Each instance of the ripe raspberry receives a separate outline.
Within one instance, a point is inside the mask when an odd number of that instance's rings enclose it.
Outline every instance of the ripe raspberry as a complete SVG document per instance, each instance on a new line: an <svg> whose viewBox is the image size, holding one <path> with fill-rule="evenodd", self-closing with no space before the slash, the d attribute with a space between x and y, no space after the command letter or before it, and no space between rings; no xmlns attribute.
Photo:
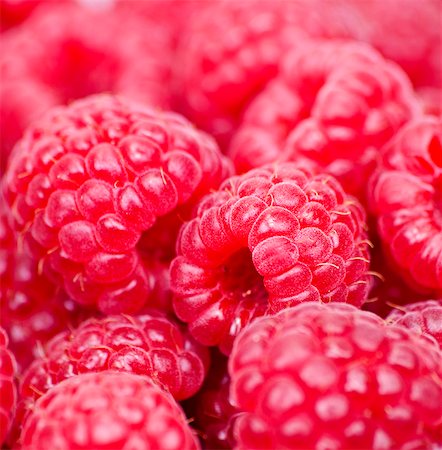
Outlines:
<svg viewBox="0 0 442 450"><path fill-rule="evenodd" d="M310 36L323 36L327 30L311 3L255 0L244 2L224 1L214 2L204 9L191 20L183 37L177 58L180 71L177 76L183 104L177 106L199 126L213 134L224 145L235 128L244 108L277 72L279 60L288 49L302 44Z"/></svg>
<svg viewBox="0 0 442 450"><path fill-rule="evenodd" d="M26 419L22 435L22 450L59 448L67 449L146 449L195 450L200 448L198 442L189 426L182 410L169 395L160 389L146 377L130 374L108 371L100 373L83 374L64 381L47 393L37 402L33 411Z"/></svg>
<svg viewBox="0 0 442 450"><path fill-rule="evenodd" d="M369 192L372 209L377 218L378 231L385 247L393 259L398 271L406 282L410 281L428 292L434 292L437 297L442 294L442 123L440 119L429 116L406 124L400 131L382 150L382 159L379 170L372 178Z"/></svg>
<svg viewBox="0 0 442 450"><path fill-rule="evenodd" d="M12 210L15 228L22 234L40 265L48 265L50 269L62 277L66 291L75 300L85 305L96 306L105 313L134 312L144 306L151 290L149 265L151 261L169 261L174 253L175 231L195 201L201 196L218 185L230 170L229 163L222 157L213 140L193 128L186 120L172 113L159 112L137 105L118 97L96 95L73 103L67 107L55 108L28 129L24 137L17 145L4 179L6 199Z"/></svg>
<svg viewBox="0 0 442 450"><path fill-rule="evenodd" d="M3 160L9 154L17 136L21 136L29 123L50 107L67 103L90 94L105 92L116 93L156 107L168 108L170 101L170 75L171 44L168 36L160 26L152 21L119 11L117 15L111 11L89 10L74 4L61 4L51 1L39 8L26 24L11 31L2 40L2 51L0 59L0 73L2 81L0 108ZM23 89L29 95L31 105L23 105Z"/></svg>
<svg viewBox="0 0 442 450"><path fill-rule="evenodd" d="M215 348L213 350L210 369L205 382L202 388L188 403L186 411L190 411L190 417L194 418L193 426L197 429L204 443L206 449L231 449L234 443L231 434L231 427L234 415L236 411L229 401L229 396L230 378L227 371L227 358Z"/></svg>
<svg viewBox="0 0 442 450"><path fill-rule="evenodd" d="M231 376L230 400L243 412L235 422L234 432L238 448L252 448L379 449L431 448L432 439L441 428L442 383L441 353L435 342L421 337L400 326L387 326L383 320L371 313L360 311L349 305L309 303L283 311L276 315L262 318L249 326L236 340L229 363L229 372Z"/></svg>
<svg viewBox="0 0 442 450"><path fill-rule="evenodd" d="M299 161L306 158L316 165L318 171L324 171L338 178L346 191L364 200L367 181L376 165L379 146L386 142L402 124L418 113L419 104L405 75L396 65L383 59L375 50L361 43L341 41L323 41L304 45L286 56L282 64L281 72L247 108L242 124L231 145L230 153L239 172L278 160L288 160Z"/></svg>
<svg viewBox="0 0 442 450"><path fill-rule="evenodd" d="M14 378L16 370L16 364L14 356L8 349L8 337L5 331L0 327L0 400L0 445L2 448L13 418L16 406L17 396Z"/></svg>
<svg viewBox="0 0 442 450"><path fill-rule="evenodd" d="M11 228L8 215L4 207L3 199L0 197L0 324L7 332L9 336L9 347L16 357L20 374L37 356L40 347L56 334L68 327L77 323L80 318L85 316L89 313L81 309L54 285L45 274L41 273L37 264L23 251L21 243L17 242Z"/></svg>
<svg viewBox="0 0 442 450"><path fill-rule="evenodd" d="M107 370L124 371L142 375L147 375L168 391L178 400L188 398L197 392L203 383L209 363L209 354L207 349L194 342L192 338L174 322L157 311L152 310L140 316L117 315L99 319L90 319L84 322L75 330L68 330L54 337L45 348L44 355L33 363L24 375L20 387L21 398L35 399L61 381L77 374Z"/></svg>
<svg viewBox="0 0 442 450"><path fill-rule="evenodd" d="M359 203L346 195L336 180L329 176L322 175L312 176L306 171L299 170L292 162L273 167L267 166L226 180L218 191L207 196L200 202L196 217L182 227L177 244L177 256L171 266L171 286L174 293L174 309L180 319L189 323L189 329L197 340L206 345L218 345L224 353L229 354L233 339L248 322L265 313L270 308L275 311L305 301L334 301L347 302L360 306L364 303L369 289L368 265L369 261L363 209Z"/></svg>
<svg viewBox="0 0 442 450"><path fill-rule="evenodd" d="M391 312L387 318L387 321L396 324L409 328L417 333L431 336L435 338L441 348L442 348L442 300L428 300L405 305L397 308Z"/></svg>

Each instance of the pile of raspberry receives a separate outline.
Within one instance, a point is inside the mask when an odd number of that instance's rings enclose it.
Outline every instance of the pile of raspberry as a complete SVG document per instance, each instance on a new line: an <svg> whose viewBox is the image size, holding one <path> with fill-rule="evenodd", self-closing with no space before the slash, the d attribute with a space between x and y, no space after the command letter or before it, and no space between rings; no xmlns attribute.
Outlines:
<svg viewBox="0 0 442 450"><path fill-rule="evenodd" d="M291 1L177 0L1 0L0 43L0 445L1 449L62 450L262 450L409 450L442 448L442 36L439 0L414 1L304 0Z"/></svg>

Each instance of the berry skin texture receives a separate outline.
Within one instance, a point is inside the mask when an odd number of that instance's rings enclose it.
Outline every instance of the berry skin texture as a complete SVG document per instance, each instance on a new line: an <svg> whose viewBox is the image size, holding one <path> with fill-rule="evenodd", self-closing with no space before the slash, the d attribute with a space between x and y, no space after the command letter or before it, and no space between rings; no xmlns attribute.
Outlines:
<svg viewBox="0 0 442 450"><path fill-rule="evenodd" d="M382 150L382 160L378 170L371 179L369 188L371 209L377 220L377 228L387 253L390 255L396 269L405 282L415 285L437 298L442 295L442 125L441 119L429 116L411 122L403 127L398 133Z"/></svg>
<svg viewBox="0 0 442 450"><path fill-rule="evenodd" d="M19 374L24 371L38 354L41 347L51 338L66 328L77 324L79 320L84 319L89 313L70 299L53 284L46 274L40 273L37 263L30 258L16 239L10 225L10 217L4 206L3 198L0 207L0 325L5 329L9 336L9 346L17 361Z"/></svg>
<svg viewBox="0 0 442 450"><path fill-rule="evenodd" d="M276 311L304 301L345 302L360 306L366 301L370 283L367 272L369 263L365 226L365 212L358 202L345 194L338 182L327 174L314 176L292 163L286 163L275 166L266 166L226 180L218 191L208 195L201 200L195 217L181 228L177 243L177 256L171 265L171 287L174 294L174 310L178 317L189 324L189 330L197 341L210 346L218 345L223 353L229 354L233 339L247 323L271 310Z"/></svg>
<svg viewBox="0 0 442 450"><path fill-rule="evenodd" d="M177 55L179 72L176 76L182 101L177 107L200 127L215 136L222 148L228 141L238 122L245 107L277 73L279 62L283 54L291 48L302 44L310 36L323 36L327 29L320 21L320 17L313 6L301 2L267 1L256 0L244 2L236 2L223 0L204 7L189 23Z"/></svg>
<svg viewBox="0 0 442 450"><path fill-rule="evenodd" d="M4 179L5 198L12 212L14 229L22 236L35 260L56 274L70 297L81 304L97 308L107 314L132 313L141 309L154 291L149 265L158 262L168 263L173 256L176 230L197 200L211 189L217 188L230 171L230 164L221 154L211 138L193 128L190 123L176 114L156 111L121 98L103 94L79 100L66 107L54 108L31 126L16 146ZM167 248L164 236L168 234Z"/></svg>
<svg viewBox="0 0 442 450"><path fill-rule="evenodd" d="M0 389L1 393L0 398L0 445L2 446L5 441L8 431L10 428L16 407L17 395L14 377L16 373L16 362L14 356L8 348L8 337L4 329L0 327Z"/></svg>
<svg viewBox="0 0 442 450"><path fill-rule="evenodd" d="M329 173L339 180L346 191L364 201L367 182L376 165L378 150L406 121L420 113L419 103L405 74L393 63L386 60L372 48L362 43L346 41L319 41L304 45L284 57L279 75L266 86L245 111L243 120L232 142L229 152L239 173L264 164L284 160L300 161L307 159L316 166L316 171Z"/></svg>
<svg viewBox="0 0 442 450"><path fill-rule="evenodd" d="M170 393L176 400L183 400L193 395L200 389L208 369L210 356L207 349L196 343L187 332L181 330L177 324L158 311L153 310L142 315L136 316L117 315L98 319L92 318L82 323L77 329L61 333L55 337L46 345L43 356L35 360L23 376L20 386L20 392L23 399L37 399L45 392L63 380L78 374L108 370L113 370L148 376Z"/></svg>
<svg viewBox="0 0 442 450"><path fill-rule="evenodd" d="M403 326L410 329L419 334L424 334L427 336L432 336L442 349L442 300L427 300L398 307L389 314L386 320L391 323Z"/></svg>
<svg viewBox="0 0 442 450"><path fill-rule="evenodd" d="M274 316L263 317L249 326L236 340L229 362L231 381L230 399L242 413L236 421L234 433L238 449L308 448L313 449L389 449L430 448L441 429L442 384L441 353L435 341L419 336L400 326L391 326L373 314L358 310L350 305L309 303L285 310Z"/></svg>
<svg viewBox="0 0 442 450"><path fill-rule="evenodd" d="M2 36L2 52L0 58L0 72L2 83L0 94L0 108L2 143L1 150L3 162L11 151L17 139L21 136L28 125L51 107L68 103L75 99L102 92L112 92L152 106L169 109L170 103L170 60L172 52L170 38L160 25L146 17L142 18L124 11L115 12L83 7L73 2L45 1L25 24L14 29Z"/></svg>
<svg viewBox="0 0 442 450"><path fill-rule="evenodd" d="M196 450L200 448L199 443L188 425L182 409L174 402L173 398L159 388L146 377L125 373L107 371L102 373L83 374L64 381L49 391L37 402L33 411L27 416L21 438L22 450L30 450L47 448L59 448L76 450L97 449L151 449Z"/></svg>

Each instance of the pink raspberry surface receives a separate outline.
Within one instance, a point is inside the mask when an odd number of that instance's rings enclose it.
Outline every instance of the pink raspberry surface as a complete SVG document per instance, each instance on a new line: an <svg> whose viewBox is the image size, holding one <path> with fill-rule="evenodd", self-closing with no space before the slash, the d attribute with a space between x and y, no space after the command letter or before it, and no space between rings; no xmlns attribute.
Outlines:
<svg viewBox="0 0 442 450"><path fill-rule="evenodd" d="M321 41L307 44L284 56L278 77L271 81L247 108L238 131L233 139L229 152L239 172L278 160L292 160L297 162L308 159L316 166L316 170L329 173L337 178L348 192L364 200L367 181L376 165L379 149L407 120L419 114L420 106L409 81L400 68L385 59L376 51L365 44L347 41Z"/></svg>
<svg viewBox="0 0 442 450"><path fill-rule="evenodd" d="M152 310L139 316L117 315L97 319L93 318L81 323L77 329L64 331L47 343L41 357L35 360L23 376L20 386L21 399L36 399L55 385L67 378L83 373L113 370L148 376L179 400L187 399L199 390L204 380L209 364L209 353L206 348L196 343L186 331L181 329L178 324L158 311Z"/></svg>
<svg viewBox="0 0 442 450"><path fill-rule="evenodd" d="M379 234L387 251L390 255L398 272L405 282L416 285L438 297L442 294L442 124L441 119L429 116L411 122L403 127L400 131L382 150L382 159L378 172L372 176L369 192L372 210L377 219L377 226Z"/></svg>
<svg viewBox="0 0 442 450"><path fill-rule="evenodd" d="M14 377L16 373L16 364L15 357L8 348L8 337L4 329L0 327L0 401L0 444L2 448L14 417L17 399L17 395Z"/></svg>
<svg viewBox="0 0 442 450"><path fill-rule="evenodd" d="M409 304L395 308L388 316L386 320L389 322L400 325L410 329L419 334L423 334L431 336L436 340L442 349L442 299L438 300L427 300Z"/></svg>
<svg viewBox="0 0 442 450"><path fill-rule="evenodd" d="M170 76L171 44L169 36L160 25L151 20L121 11L117 13L96 8L87 9L78 5L47 1L25 24L12 30L2 37L2 50L0 58L0 74L2 79L0 115L2 140L1 153L4 161L18 138L29 124L52 106L64 104L87 95L104 92L119 94L156 107L167 108L170 102Z"/></svg>
<svg viewBox="0 0 442 450"><path fill-rule="evenodd" d="M194 419L192 423L199 433L205 448L212 449L231 449L233 445L232 426L233 420L236 410L229 401L229 397L230 377L227 370L227 365L228 359L215 348L213 348L210 369L205 382L201 390L190 401L186 409L188 416Z"/></svg>
<svg viewBox="0 0 442 450"><path fill-rule="evenodd" d="M24 250L22 242L16 238L11 228L8 214L4 207L3 198L0 207L0 324L7 332L9 336L9 346L17 361L20 373L34 360L40 349L48 340L67 327L78 323L81 317L85 317L89 312L81 309L50 281L48 277L39 270L38 264L29 257Z"/></svg>
<svg viewBox="0 0 442 450"><path fill-rule="evenodd" d="M177 256L171 264L171 286L174 293L174 308L178 317L189 324L189 330L198 341L206 345L217 345L228 355L235 335L250 321L271 309L275 311L305 301L346 302L361 306L367 297L369 286L369 253L367 247L364 210L356 200L346 195L337 181L328 175L313 176L293 163L263 167L226 180L218 191L208 195L201 200L195 217L181 228L177 244Z"/></svg>
<svg viewBox="0 0 442 450"><path fill-rule="evenodd" d="M234 435L237 441L236 449L272 449L276 448L381 449L430 448L435 445L442 426L441 406L442 402L441 363L442 354L434 341L417 335L400 326L388 326L382 319L370 313L358 310L350 305L309 303L285 310L274 316L264 317L250 325L236 340L229 362L229 372L231 376L230 400L243 412L235 422Z"/></svg>
<svg viewBox="0 0 442 450"><path fill-rule="evenodd" d="M217 187L230 171L230 163L222 157L214 141L176 114L156 111L130 102L120 97L97 95L77 101L66 107L55 108L31 126L16 147L4 180L5 197L12 211L14 229L20 233L38 264L58 274L68 295L81 304L99 308L104 313L134 312L141 309L154 289L149 265L159 262L167 263L174 255L175 234L194 203L204 194Z"/></svg>
<svg viewBox="0 0 442 450"><path fill-rule="evenodd" d="M177 78L182 104L177 106L200 127L210 132L223 144L227 143L238 122L245 107L277 73L279 62L284 53L294 46L301 46L309 36L321 36L327 33L327 26L321 22L319 12L309 3L299 2L254 0L245 2L225 1L215 1L203 8L187 25L187 32L183 35L178 53Z"/></svg>
<svg viewBox="0 0 442 450"><path fill-rule="evenodd" d="M62 448L76 450L85 449L150 449L195 450L200 448L198 441L187 423L183 411L175 402L172 397L160 389L146 377L127 373L107 371L102 373L84 374L64 381L45 394L36 404L32 412L26 419L21 438L22 449L26 450Z"/></svg>

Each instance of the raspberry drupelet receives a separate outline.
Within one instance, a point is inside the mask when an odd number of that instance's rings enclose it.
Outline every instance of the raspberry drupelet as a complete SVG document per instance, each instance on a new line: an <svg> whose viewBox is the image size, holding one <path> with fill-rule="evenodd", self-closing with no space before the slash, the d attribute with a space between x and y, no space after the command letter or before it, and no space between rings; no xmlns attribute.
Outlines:
<svg viewBox="0 0 442 450"><path fill-rule="evenodd" d="M83 373L115 370L149 376L179 401L192 396L200 389L208 369L210 358L208 350L194 341L192 337L175 322L159 311L151 310L138 316L119 315L96 319L92 318L80 324L77 329L64 331L53 338L45 347L42 356L36 359L24 374L20 386L21 399L33 401L64 379Z"/></svg>
<svg viewBox="0 0 442 450"><path fill-rule="evenodd" d="M382 159L378 170L371 179L369 193L370 206L377 220L377 228L385 249L393 261L394 267L406 282L437 298L442 296L442 121L438 118L429 116L412 121L403 127L397 134L382 150Z"/></svg>
<svg viewBox="0 0 442 450"><path fill-rule="evenodd" d="M4 329L0 327L0 388L1 393L0 398L0 445L2 448L14 417L17 399L17 395L14 377L16 374L16 364L15 357L8 348L8 337Z"/></svg>
<svg viewBox="0 0 442 450"><path fill-rule="evenodd" d="M276 160L292 160L298 162L307 158L316 166L316 170L329 173L339 180L346 191L364 201L367 182L371 173L375 169L380 147L407 121L420 113L420 107L409 80L399 67L383 58L376 50L362 43L346 41L316 41L304 45L284 57L279 75L266 86L245 111L243 120L233 140L229 151L238 171L242 172Z"/></svg>
<svg viewBox="0 0 442 450"><path fill-rule="evenodd" d="M274 311L305 301L331 301L348 302L361 307L369 291L368 256L364 210L356 200L346 195L337 181L328 175L312 175L306 170L302 170L292 162L278 165L263 167L226 180L218 191L208 195L201 200L195 217L181 228L177 244L177 256L171 264L171 286L174 293L174 309L180 319L189 323L189 329L197 340L206 345L218 345L224 353L229 354L233 339L247 323L270 309Z"/></svg>
<svg viewBox="0 0 442 450"><path fill-rule="evenodd" d="M149 261L168 261L173 257L176 230L198 198L218 186L230 171L230 163L221 155L212 138L194 129L184 118L172 113L156 111L121 98L102 94L79 100L66 107L55 108L30 127L16 147L4 180L5 199L11 208L15 229L20 233L32 252L34 258L60 276L67 293L79 303L99 308L104 313L134 312L141 309L146 302L153 287L150 282ZM169 235L165 246L164 235Z"/></svg>
<svg viewBox="0 0 442 450"><path fill-rule="evenodd" d="M442 349L442 299L438 300L427 300L396 307L388 316L386 320L391 323L398 324L408 328L419 334L424 334L428 336L432 336L438 343Z"/></svg>
<svg viewBox="0 0 442 450"><path fill-rule="evenodd" d="M234 436L237 442L236 449L312 448L317 449L359 449L363 448L380 449L431 448L436 445L442 425L441 417L442 387L441 353L435 341L417 335L404 327L389 325L376 315L358 310L350 305L309 303L285 310L274 316L263 317L250 325L236 340L229 362L231 381L230 399L242 413L235 422Z"/></svg>
<svg viewBox="0 0 442 450"><path fill-rule="evenodd" d="M99 373L85 374L65 380L41 397L30 414L26 418L21 438L21 446L22 450L65 448L75 450L135 449L199 450L200 446L196 437L187 423L183 411L170 395L163 391L146 377L133 374L109 371Z"/></svg>

